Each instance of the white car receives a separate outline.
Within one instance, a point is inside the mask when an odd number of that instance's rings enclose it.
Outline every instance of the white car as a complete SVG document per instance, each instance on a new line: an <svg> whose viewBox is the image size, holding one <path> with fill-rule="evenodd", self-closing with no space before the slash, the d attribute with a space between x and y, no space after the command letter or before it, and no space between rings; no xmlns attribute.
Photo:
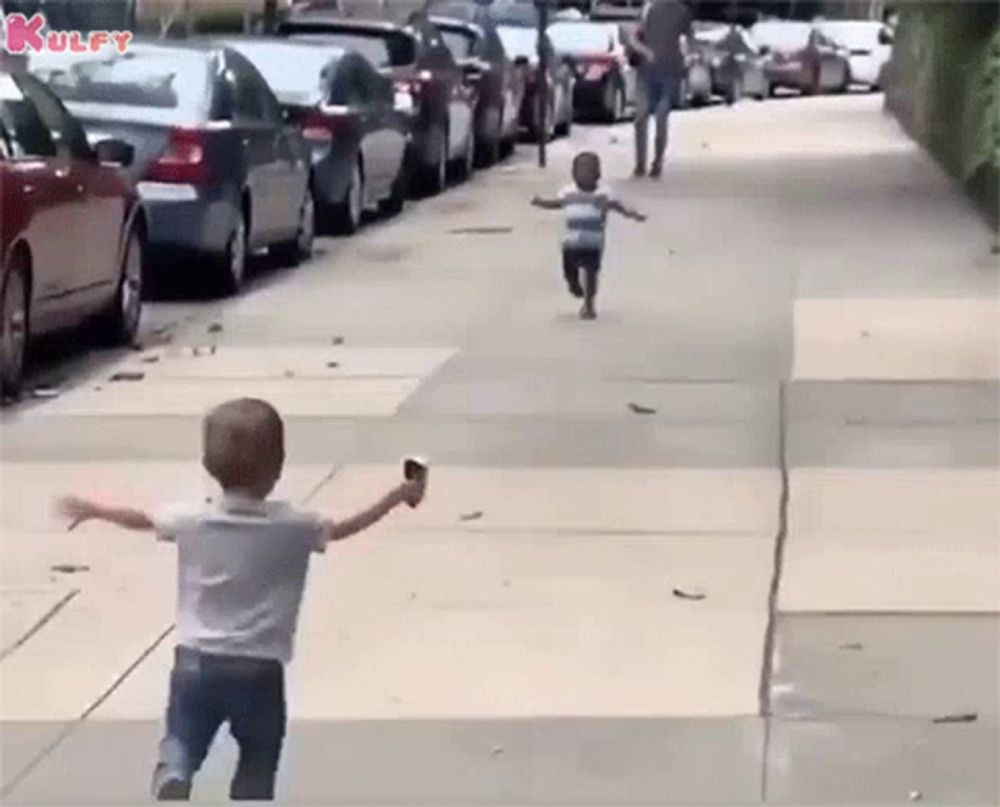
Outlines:
<svg viewBox="0 0 1000 807"><path fill-rule="evenodd" d="M852 83L863 85L872 90L880 89L883 71L890 58L893 40L892 30L886 25L878 21L862 20L821 21L816 27L829 39L848 50L851 78Z"/></svg>

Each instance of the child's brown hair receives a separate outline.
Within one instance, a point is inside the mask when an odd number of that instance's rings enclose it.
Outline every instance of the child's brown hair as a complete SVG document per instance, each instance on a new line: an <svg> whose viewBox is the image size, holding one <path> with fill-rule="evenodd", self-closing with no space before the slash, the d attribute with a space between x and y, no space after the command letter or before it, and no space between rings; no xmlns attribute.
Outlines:
<svg viewBox="0 0 1000 807"><path fill-rule="evenodd" d="M280 476L284 461L284 427L280 416L273 406L260 399L242 398L228 401L214 408L206 417L203 424L203 466L224 490L239 490L263 497L270 493Z"/></svg>

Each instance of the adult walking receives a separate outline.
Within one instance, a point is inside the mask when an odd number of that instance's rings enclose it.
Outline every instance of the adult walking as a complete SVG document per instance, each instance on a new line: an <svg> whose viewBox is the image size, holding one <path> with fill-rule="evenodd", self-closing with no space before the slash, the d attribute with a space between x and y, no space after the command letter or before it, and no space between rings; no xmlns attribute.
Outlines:
<svg viewBox="0 0 1000 807"><path fill-rule="evenodd" d="M687 39L691 34L692 14L687 4L681 0L648 0L643 9L639 25L632 39L632 49L639 61L639 73L635 125L635 173L637 177L645 176L647 168L649 116L655 117L655 136L653 160L649 173L653 178L660 175L668 138L668 119L671 109L677 105L686 68L685 52Z"/></svg>

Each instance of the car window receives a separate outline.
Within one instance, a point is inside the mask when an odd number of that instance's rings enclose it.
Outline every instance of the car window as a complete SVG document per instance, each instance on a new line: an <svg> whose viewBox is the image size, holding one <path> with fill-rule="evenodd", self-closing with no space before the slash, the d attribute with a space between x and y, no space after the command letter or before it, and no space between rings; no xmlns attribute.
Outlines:
<svg viewBox="0 0 1000 807"><path fill-rule="evenodd" d="M28 75L17 77L17 83L27 99L33 103L38 114L51 136L58 155L81 160L93 160L93 154L84 131L78 122L69 115L58 99L39 81Z"/></svg>
<svg viewBox="0 0 1000 807"><path fill-rule="evenodd" d="M556 50L565 54L602 53L612 52L614 48L614 37L613 30L608 26L601 24L571 22L555 23L548 28L548 34Z"/></svg>
<svg viewBox="0 0 1000 807"><path fill-rule="evenodd" d="M336 53L327 48L307 46L301 43L287 43L276 40L271 42L233 41L227 43L253 64L281 103L293 105L314 105L323 96L337 59Z"/></svg>
<svg viewBox="0 0 1000 807"><path fill-rule="evenodd" d="M416 60L416 50L413 38L405 33L394 31L383 31L345 30L343 31L325 31L314 33L296 33L292 39L300 41L317 42L333 45L362 54L375 66L380 68L410 65Z"/></svg>
<svg viewBox="0 0 1000 807"><path fill-rule="evenodd" d="M472 33L464 30L456 29L442 29L442 35L443 41L456 60L464 59L472 56L475 48L476 38Z"/></svg>
<svg viewBox="0 0 1000 807"><path fill-rule="evenodd" d="M184 51L158 45L132 48L124 55L55 53L47 51L29 55L29 70L48 85L73 113L80 116L110 119L128 118L142 122L159 123L187 122L206 119L209 109L213 59L207 53Z"/></svg>
<svg viewBox="0 0 1000 807"><path fill-rule="evenodd" d="M23 95L20 99L4 97L0 100L0 144L6 158L17 159L52 157L56 155L56 145L33 104L23 97Z"/></svg>

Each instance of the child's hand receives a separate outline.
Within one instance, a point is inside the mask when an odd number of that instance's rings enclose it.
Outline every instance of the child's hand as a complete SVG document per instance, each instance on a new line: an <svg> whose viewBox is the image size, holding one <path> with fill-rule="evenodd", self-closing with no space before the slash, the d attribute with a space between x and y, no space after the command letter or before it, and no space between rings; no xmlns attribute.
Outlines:
<svg viewBox="0 0 1000 807"><path fill-rule="evenodd" d="M416 508L422 501L426 491L427 479L426 475L421 475L413 479L406 480L401 486L401 493L402 499L410 508Z"/></svg>
<svg viewBox="0 0 1000 807"><path fill-rule="evenodd" d="M101 509L93 503L76 496L65 496L56 501L56 511L58 515L69 520L68 530L71 531L84 522L100 517Z"/></svg>

